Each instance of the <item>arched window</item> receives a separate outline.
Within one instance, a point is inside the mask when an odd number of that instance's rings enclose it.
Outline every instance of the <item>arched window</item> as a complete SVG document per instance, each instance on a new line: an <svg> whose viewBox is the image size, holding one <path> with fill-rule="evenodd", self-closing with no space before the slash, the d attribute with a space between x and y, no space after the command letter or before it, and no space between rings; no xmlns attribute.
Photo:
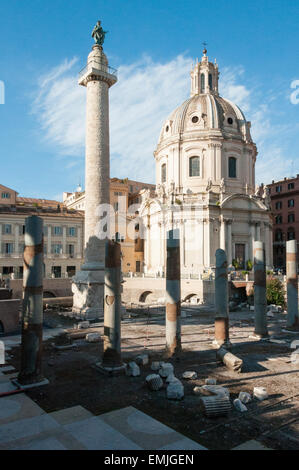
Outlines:
<svg viewBox="0 0 299 470"><path fill-rule="evenodd" d="M189 159L189 177L201 176L200 175L200 160L198 156L194 156L190 158Z"/></svg>
<svg viewBox="0 0 299 470"><path fill-rule="evenodd" d="M230 179L231 178L235 178L237 177L236 164L236 158L234 157L229 157L228 164L228 171Z"/></svg>
<svg viewBox="0 0 299 470"><path fill-rule="evenodd" d="M287 233L287 240L295 240L295 231L293 227L289 227Z"/></svg>
<svg viewBox="0 0 299 470"><path fill-rule="evenodd" d="M210 90L212 90L213 82L212 75L210 72L209 77L209 86Z"/></svg>
<svg viewBox="0 0 299 470"><path fill-rule="evenodd" d="M164 183L166 182L166 164L164 164L166 163L162 164L161 169L161 182Z"/></svg>
<svg viewBox="0 0 299 470"><path fill-rule="evenodd" d="M204 93L205 89L205 76L202 72L201 77L201 93Z"/></svg>

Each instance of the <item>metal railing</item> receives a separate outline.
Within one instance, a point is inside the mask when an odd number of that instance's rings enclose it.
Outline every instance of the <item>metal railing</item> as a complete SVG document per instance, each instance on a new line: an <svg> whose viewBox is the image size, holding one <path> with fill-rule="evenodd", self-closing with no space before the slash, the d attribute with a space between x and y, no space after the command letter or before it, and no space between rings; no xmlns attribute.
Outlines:
<svg viewBox="0 0 299 470"><path fill-rule="evenodd" d="M105 63L100 61L97 61L93 60L93 61L85 66L79 73L79 79L81 79L87 72L88 74L89 69L94 68L101 71L102 72L112 75L116 78L117 78L117 70L114 68L109 66Z"/></svg>
<svg viewBox="0 0 299 470"><path fill-rule="evenodd" d="M161 279L165 279L165 273L139 273L130 273L126 272L128 273L123 273L123 277L126 278L142 278ZM213 272L211 273L205 273L201 274L197 273L198 274L192 273L182 273L181 275L181 279L200 280L212 280L216 277L215 276Z"/></svg>

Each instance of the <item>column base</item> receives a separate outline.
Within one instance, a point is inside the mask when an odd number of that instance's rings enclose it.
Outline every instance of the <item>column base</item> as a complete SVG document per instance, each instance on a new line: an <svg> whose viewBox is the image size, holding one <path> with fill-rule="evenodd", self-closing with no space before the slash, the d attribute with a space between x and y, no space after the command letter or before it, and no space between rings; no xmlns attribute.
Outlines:
<svg viewBox="0 0 299 470"><path fill-rule="evenodd" d="M218 349L223 348L230 351L232 348L232 343L228 340L220 340L214 339L212 343L213 348Z"/></svg>
<svg viewBox="0 0 299 470"><path fill-rule="evenodd" d="M299 330L299 325L292 326L288 326L288 325L281 331L291 333L298 334Z"/></svg>
<svg viewBox="0 0 299 470"><path fill-rule="evenodd" d="M262 341L265 341L270 339L270 337L268 333L258 333L254 332L251 336L250 334L250 338Z"/></svg>
<svg viewBox="0 0 299 470"><path fill-rule="evenodd" d="M103 362L99 362L95 364L96 369L100 372L106 375L114 375L112 376L124 374L126 369L126 364L122 364L117 366L107 366L102 363Z"/></svg>
<svg viewBox="0 0 299 470"><path fill-rule="evenodd" d="M18 378L12 380L12 383L19 388L24 389L24 390L49 384L49 380L45 378L41 377L39 377L36 381L28 380L23 383L23 380L22 380Z"/></svg>
<svg viewBox="0 0 299 470"><path fill-rule="evenodd" d="M104 314L103 304L104 292L104 269L100 269L98 270L81 270L73 277L72 282L73 301L72 316L84 320L91 320L103 318Z"/></svg>
<svg viewBox="0 0 299 470"><path fill-rule="evenodd" d="M222 347L228 350L232 349L232 345L229 339L229 320L228 316L220 316L215 318L215 337L211 345L215 348L220 348Z"/></svg>

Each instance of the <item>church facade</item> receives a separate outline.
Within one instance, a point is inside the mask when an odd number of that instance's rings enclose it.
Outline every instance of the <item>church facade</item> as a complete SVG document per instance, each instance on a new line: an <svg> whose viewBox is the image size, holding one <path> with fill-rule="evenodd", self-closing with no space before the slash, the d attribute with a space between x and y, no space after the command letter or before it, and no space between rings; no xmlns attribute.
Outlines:
<svg viewBox="0 0 299 470"><path fill-rule="evenodd" d="M239 269L247 269L253 262L253 241L258 240L265 242L266 260L267 268L272 269L272 228L269 193L266 186L261 193L255 184L255 164L257 156L257 148L251 137L250 124L238 106L219 95L218 88L219 71L217 63L210 63L205 49L202 58L191 71L191 97L174 110L163 124L154 156L156 165L156 194L153 198L147 190L143 192L139 215L143 223L145 240L144 269L146 273L162 275L165 273L166 260L166 241L167 231L173 228L179 228L181 256L181 273L190 275L210 272L215 267L215 251L219 248L226 250L229 266L233 265Z"/></svg>

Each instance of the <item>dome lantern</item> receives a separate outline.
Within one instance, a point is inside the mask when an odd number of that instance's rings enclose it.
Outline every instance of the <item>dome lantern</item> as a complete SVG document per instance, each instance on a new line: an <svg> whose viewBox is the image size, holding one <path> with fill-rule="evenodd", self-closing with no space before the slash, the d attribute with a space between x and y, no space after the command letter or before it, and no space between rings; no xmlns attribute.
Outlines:
<svg viewBox="0 0 299 470"><path fill-rule="evenodd" d="M207 54L207 50L208 49L204 48L203 53L204 54L201 60L201 62L197 62L193 70L191 70L191 97L200 94L213 94L218 95L218 81L219 77L218 64L209 62Z"/></svg>

